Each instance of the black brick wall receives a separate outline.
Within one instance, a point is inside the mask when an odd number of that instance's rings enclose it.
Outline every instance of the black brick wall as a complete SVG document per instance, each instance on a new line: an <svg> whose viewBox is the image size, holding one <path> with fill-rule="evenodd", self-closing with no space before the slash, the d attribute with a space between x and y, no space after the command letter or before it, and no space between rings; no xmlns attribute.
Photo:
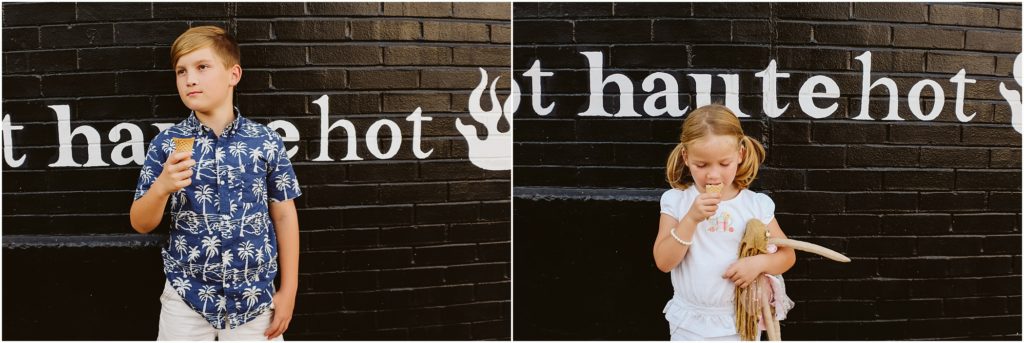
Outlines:
<svg viewBox="0 0 1024 343"><path fill-rule="evenodd" d="M680 106L695 106L694 74L739 74L740 108L752 117L741 120L747 133L766 144L768 158L752 190L768 193L777 204L776 218L789 236L816 242L848 254L854 261L845 265L798 253L796 266L785 274L789 294L797 303L782 325L783 338L804 340L1021 339L1021 135L1010 126L1010 108L999 92L999 84L1020 91L1010 72L1021 47L1020 4L834 3L515 3L513 73L524 94L515 121L515 331L516 339L668 339L667 324L660 310L671 296L670 279L655 268L650 251L657 228L659 195L666 189L664 161L677 140L683 118L644 115L641 81L652 72L667 72L680 83ZM578 117L588 106L588 69L584 51L603 51L605 74L621 73L633 80L635 108L641 118ZM869 122L850 119L860 113L861 62L853 58L872 51L872 78L890 77L898 86L900 121L883 121L888 97L883 89L872 93ZM815 74L835 79L841 92L836 113L824 119L810 119L796 100L801 84ZM923 122L911 114L906 99L911 86L923 79L933 79L943 87L947 102L937 119ZM791 78L778 80L779 103L791 106L782 116L773 119L763 114L761 79L753 77L773 59ZM531 79L522 75L538 60L550 76L542 79L544 105L554 102L554 111L542 117L530 107ZM961 124L954 115L955 85L948 80L962 68L978 83L966 85L965 111L978 113L972 121ZM621 103L615 86L605 88L606 106L613 113ZM723 80L714 76L712 99L724 100Z"/></svg>
<svg viewBox="0 0 1024 343"><path fill-rule="evenodd" d="M28 155L21 167L3 166L4 339L150 340L156 337L162 274L158 250L166 236L168 218L153 235L134 235L127 218L140 165L116 166L110 159L114 146L106 133L122 121L140 126L147 144L158 131L151 123L176 123L189 113L177 97L168 55L172 39L189 27L210 24L226 27L241 42L243 74L235 99L243 114L263 124L282 119L296 126L303 139L286 144L299 150L292 159L305 195L297 200L301 230L300 292L287 339L502 339L510 334L510 171L485 171L469 163L467 141L455 130L455 118L474 123L468 114L469 93L481 79L477 68L486 68L490 79L502 75L502 89L508 90L510 4L440 3L35 3L3 5L3 115L24 128L11 134L15 156ZM49 167L57 158L57 119L51 105L69 105L72 128L87 125L99 130L104 167L68 168ZM319 154L319 107L311 102L326 94L330 97L330 121L349 119L359 132L358 151L363 161L340 161L347 151L346 135L337 128L330 136L330 162L312 162ZM362 139L373 122L387 118L399 124L404 138L398 156L388 160L375 159ZM423 123L423 148L434 152L422 161L412 155L412 123L403 120L418 107L434 120ZM78 137L73 140L77 163L86 161L86 139Z"/></svg>

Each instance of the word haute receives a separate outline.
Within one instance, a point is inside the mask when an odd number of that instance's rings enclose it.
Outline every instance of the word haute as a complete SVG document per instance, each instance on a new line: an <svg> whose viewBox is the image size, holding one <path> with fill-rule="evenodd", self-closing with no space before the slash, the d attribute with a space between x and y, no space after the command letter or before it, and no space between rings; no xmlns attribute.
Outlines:
<svg viewBox="0 0 1024 343"><path fill-rule="evenodd" d="M589 68L589 104L587 109L576 115L595 117L641 117L633 105L634 85L627 75L615 73L606 76L603 70L603 52L597 51L580 52L586 58ZM659 116L665 114L674 117L683 116L691 106L680 107L678 96L679 92L679 83L671 74L656 71L644 78L640 86L644 92L654 92L657 84L661 83L661 90L648 96L642 105L643 113L649 116ZM872 90L886 88L889 97L887 115L881 120L892 121L906 120L897 113L898 91L896 82L888 77L872 77L872 53L867 51L855 58L862 66L861 106L859 114L851 119L858 120L876 120L869 115L869 98ZM837 102L820 108L814 99L834 99L841 96L838 84L828 76L816 75L807 79L800 88L798 98L799 107L807 116L817 119L829 117L838 109ZM946 97L938 81L925 79L913 84L906 97L911 112L918 120L927 121L935 119L941 113ZM753 75L762 80L762 110L768 117L775 118L783 114L791 104L779 104L777 90L778 80L790 77L790 73L781 73L777 71L775 60L771 60L766 69ZM537 60L523 75L531 82L531 102L534 112L543 117L553 111L555 103L544 104L541 82L543 77L551 77L555 73L542 71L541 61ZM947 81L956 85L955 98L955 116L961 122L969 122L976 113L964 113L965 88L977 80L968 78L965 69L961 70ZM739 109L739 74L717 74L725 84L725 104L739 117L750 117ZM687 74L694 80L696 97L695 108L711 103L711 87L714 77L709 74ZM1021 91L1010 89L1000 82L1000 93L1009 104L1012 114L1012 126L1021 134ZM604 106L604 90L609 84L618 88L620 104L617 112L611 113ZM1022 72L1022 54L1018 54L1014 64L1013 74L1018 86L1024 83ZM921 95L926 88L932 92L933 106L926 114L921 105Z"/></svg>

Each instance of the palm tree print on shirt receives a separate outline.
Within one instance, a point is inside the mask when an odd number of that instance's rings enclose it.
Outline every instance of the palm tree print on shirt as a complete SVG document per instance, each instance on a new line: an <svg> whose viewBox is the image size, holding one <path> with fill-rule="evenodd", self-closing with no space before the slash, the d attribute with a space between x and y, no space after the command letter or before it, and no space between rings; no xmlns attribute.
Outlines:
<svg viewBox="0 0 1024 343"><path fill-rule="evenodd" d="M198 291L198 296L203 303L203 307L202 311L204 314L207 313L206 308L207 302L214 299L216 295L215 288L211 285L205 285Z"/></svg>
<svg viewBox="0 0 1024 343"><path fill-rule="evenodd" d="M246 241L241 243L241 247L237 248L239 258L240 258L244 261L245 265L243 269L243 277L247 285L250 284L248 277L248 270L249 272L248 263L249 259L253 257L254 253L254 246L250 241Z"/></svg>
<svg viewBox="0 0 1024 343"><path fill-rule="evenodd" d="M179 256L180 258L184 258L183 254L188 250L188 247L184 236L178 236L174 241L174 246L175 250L179 252Z"/></svg>
<svg viewBox="0 0 1024 343"><path fill-rule="evenodd" d="M204 273L203 278L206 279L206 275L205 270L210 258L218 254L219 250L218 250L221 241L218 237L214 236L207 236L202 239L202 244L206 252L206 260L204 263Z"/></svg>
<svg viewBox="0 0 1024 343"><path fill-rule="evenodd" d="M164 271L175 290L190 307L218 329L234 328L256 317L270 306L274 290L273 282L278 270L276 234L269 212L269 201L286 201L302 194L281 136L269 128L240 116L219 136L204 127L193 115L183 121L161 132L151 143L141 170L135 196L137 200L149 190L174 147L171 143L171 137L194 137L197 141L194 147L195 171L191 185L172 195L170 202L172 223L168 243L162 249Z"/></svg>
<svg viewBox="0 0 1024 343"><path fill-rule="evenodd" d="M187 261L190 263L197 261L198 259L201 255L200 251L197 247L193 246L192 246L190 247L189 248L189 253Z"/></svg>
<svg viewBox="0 0 1024 343"><path fill-rule="evenodd" d="M212 233L208 218L205 204L211 201L213 193L211 186L207 185L200 185L195 192L195 198L199 204L202 208L202 212L205 225L206 224L208 233Z"/></svg>
<svg viewBox="0 0 1024 343"><path fill-rule="evenodd" d="M241 156L245 154L246 146L245 142L234 142L230 147L230 153L238 158L238 163L240 167L241 172L245 173L245 165L241 161Z"/></svg>
<svg viewBox="0 0 1024 343"><path fill-rule="evenodd" d="M258 148L254 148L249 151L249 156L252 162L253 168L253 172L255 173L259 172L260 162L261 158L263 157L262 154L261 150Z"/></svg>
<svg viewBox="0 0 1024 343"><path fill-rule="evenodd" d="M292 187L291 177L287 174L279 174L275 179L275 186L278 190L283 191L287 198L287 190Z"/></svg>
<svg viewBox="0 0 1024 343"><path fill-rule="evenodd" d="M191 283L189 280L179 277L172 280L172 285L176 292L182 297L184 297L186 292L191 289Z"/></svg>
<svg viewBox="0 0 1024 343"><path fill-rule="evenodd" d="M255 287L245 288L245 290L243 293L243 298L246 300L247 304L250 308L254 306L257 300L263 291Z"/></svg>

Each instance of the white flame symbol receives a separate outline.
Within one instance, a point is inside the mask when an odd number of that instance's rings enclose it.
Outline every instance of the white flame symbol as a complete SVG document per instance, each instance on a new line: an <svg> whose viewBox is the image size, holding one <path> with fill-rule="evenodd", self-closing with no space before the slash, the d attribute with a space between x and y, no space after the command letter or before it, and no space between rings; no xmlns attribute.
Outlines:
<svg viewBox="0 0 1024 343"><path fill-rule="evenodd" d="M1021 92L1007 88L1001 81L999 85L999 90L1001 94L1008 103L1011 109L1011 124L1018 133L1024 133L1022 126L1022 102ZM1024 58L1024 54L1018 54L1013 65L1013 74L1018 86L1024 85L1024 75L1022 75L1022 58Z"/></svg>
<svg viewBox="0 0 1024 343"><path fill-rule="evenodd" d="M468 107L472 118L483 124L486 130L486 137L482 140L478 138L476 126L463 124L460 118L456 119L456 128L466 139L469 146L469 157L472 163L478 167L487 170L511 170L512 135L511 120L511 115L518 108L520 93L518 85L511 79L511 92L503 105L499 107L500 102L495 91L495 85L500 77L495 78L490 85L491 110L485 111L481 108L481 98L486 87L487 75L486 71L480 67L481 77L480 82L470 95L468 102ZM499 132L498 127L499 120L503 117L508 121L510 127L507 132Z"/></svg>

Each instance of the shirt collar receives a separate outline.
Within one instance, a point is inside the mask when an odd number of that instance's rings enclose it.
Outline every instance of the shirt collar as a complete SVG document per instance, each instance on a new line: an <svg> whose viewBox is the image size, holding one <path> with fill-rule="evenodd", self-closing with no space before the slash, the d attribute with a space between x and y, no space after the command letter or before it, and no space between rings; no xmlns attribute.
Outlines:
<svg viewBox="0 0 1024 343"><path fill-rule="evenodd" d="M199 121L194 111L193 110L184 122L185 129L197 136L205 134L203 132L212 132L212 130ZM234 120L227 125L222 133L222 136L227 135L234 135L241 126L243 122L243 118L238 107L234 107L234 112L235 116Z"/></svg>

